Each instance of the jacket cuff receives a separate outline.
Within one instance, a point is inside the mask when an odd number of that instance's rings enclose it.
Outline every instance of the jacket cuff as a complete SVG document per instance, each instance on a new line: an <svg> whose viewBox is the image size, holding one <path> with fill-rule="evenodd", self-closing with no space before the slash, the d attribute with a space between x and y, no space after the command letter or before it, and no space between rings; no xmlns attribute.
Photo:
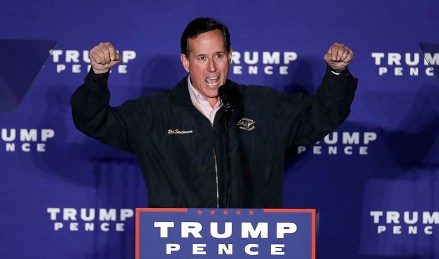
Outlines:
<svg viewBox="0 0 439 259"><path fill-rule="evenodd" d="M326 74L327 76L331 76L331 78L340 77L342 78L347 77L353 77L348 68L347 66L344 70L343 70L339 72L338 71L336 72L332 69L331 69L329 65L327 65Z"/></svg>
<svg viewBox="0 0 439 259"><path fill-rule="evenodd" d="M109 72L105 73L99 74L94 73L93 69L91 67L86 78L86 80L95 85L99 87L107 87L108 85Z"/></svg>

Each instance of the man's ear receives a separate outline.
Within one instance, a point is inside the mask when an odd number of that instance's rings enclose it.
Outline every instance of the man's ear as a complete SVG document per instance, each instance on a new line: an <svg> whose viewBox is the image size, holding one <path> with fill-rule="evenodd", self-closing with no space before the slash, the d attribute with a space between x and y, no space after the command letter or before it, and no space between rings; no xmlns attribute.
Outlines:
<svg viewBox="0 0 439 259"><path fill-rule="evenodd" d="M180 57L182 64L184 68L188 73L189 71L189 61L185 54L181 54Z"/></svg>

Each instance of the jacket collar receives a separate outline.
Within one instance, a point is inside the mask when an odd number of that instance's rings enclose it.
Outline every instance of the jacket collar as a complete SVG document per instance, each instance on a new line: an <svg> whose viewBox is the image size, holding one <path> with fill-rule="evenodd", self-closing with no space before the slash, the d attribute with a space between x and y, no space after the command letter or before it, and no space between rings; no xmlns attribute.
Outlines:
<svg viewBox="0 0 439 259"><path fill-rule="evenodd" d="M171 104L176 105L182 105L184 106L189 105L193 105L189 94L187 81L187 77L184 77L171 91L170 100Z"/></svg>

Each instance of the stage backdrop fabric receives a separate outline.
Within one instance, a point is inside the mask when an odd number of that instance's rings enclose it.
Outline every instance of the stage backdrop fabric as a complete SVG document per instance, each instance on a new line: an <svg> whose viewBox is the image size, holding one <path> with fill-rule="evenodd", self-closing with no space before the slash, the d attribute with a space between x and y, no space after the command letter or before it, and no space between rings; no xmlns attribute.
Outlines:
<svg viewBox="0 0 439 259"><path fill-rule="evenodd" d="M195 17L206 16L217 18L229 26L234 54L230 74L232 80L245 84L265 85L289 92L302 91L311 95L320 83L325 67L323 56L333 42L347 44L354 52L355 58L348 68L360 81L349 118L334 132L312 147L293 147L286 164L284 207L289 208L316 208L319 214L318 258L439 258L439 81L431 69L439 65L439 51L432 49L424 57L419 47L420 43L439 44L439 3L435 0L411 0L265 1L169 1L110 0L106 1L29 1L17 0L0 2L0 40L57 41L56 46L35 80L21 85L5 78L15 77L17 82L28 75L28 65L34 61L19 60L20 49L6 50L0 62L1 107L0 116L0 258L134 258L134 208L147 206L147 192L134 155L102 144L78 132L72 122L69 97L85 78L89 66L88 50L100 42L113 41L124 60L112 70L110 81L112 106L150 92L168 89L186 75L179 58L179 40L185 25Z"/></svg>

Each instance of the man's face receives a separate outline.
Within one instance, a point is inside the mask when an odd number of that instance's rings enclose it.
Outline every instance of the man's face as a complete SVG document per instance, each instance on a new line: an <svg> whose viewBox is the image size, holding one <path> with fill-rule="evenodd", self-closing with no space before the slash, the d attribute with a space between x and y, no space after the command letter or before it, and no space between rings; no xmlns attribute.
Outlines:
<svg viewBox="0 0 439 259"><path fill-rule="evenodd" d="M211 102L217 100L218 92L218 88L225 83L228 75L229 66L231 59L232 53L226 51L222 34L219 30L213 30L201 34L188 40L189 52L188 56L181 54L181 60L184 67L189 73L190 75L192 85L206 98Z"/></svg>

